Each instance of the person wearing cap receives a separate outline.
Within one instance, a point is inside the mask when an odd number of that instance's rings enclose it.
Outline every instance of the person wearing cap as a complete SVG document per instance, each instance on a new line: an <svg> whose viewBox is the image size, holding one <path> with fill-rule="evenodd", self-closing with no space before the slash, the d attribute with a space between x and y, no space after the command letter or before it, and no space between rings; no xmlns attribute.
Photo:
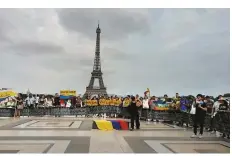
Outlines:
<svg viewBox="0 0 232 156"><path fill-rule="evenodd" d="M216 131L215 125L215 118L219 110L222 111L220 110L226 111L224 110L228 110L229 107L227 101L225 101L225 100L220 94L217 99L219 99L214 103L213 107L212 116L213 123L212 124L212 129L211 133L215 133L216 132L216 136L220 136L221 134L220 132Z"/></svg>
<svg viewBox="0 0 232 156"><path fill-rule="evenodd" d="M230 108L229 107L228 103L222 96L219 100L220 103L219 108L220 111L226 111Z"/></svg>
<svg viewBox="0 0 232 156"><path fill-rule="evenodd" d="M219 111L228 111L229 110L229 106L227 101L222 97L219 99L220 104L219 107ZM222 117L221 119L222 121L222 125L223 123L222 127L224 127L224 124L228 123L228 121L223 121L227 119ZM221 133L221 135L225 138L229 138L229 136L225 136L227 135L225 133Z"/></svg>
<svg viewBox="0 0 232 156"><path fill-rule="evenodd" d="M202 138L204 125L205 115L206 117L206 112L207 110L206 105L203 100L203 96L200 94L198 94L197 97L195 106L196 108L196 110L194 122L194 132L193 130L194 134L190 137L194 138L197 137L197 126L200 125L200 129L199 138Z"/></svg>

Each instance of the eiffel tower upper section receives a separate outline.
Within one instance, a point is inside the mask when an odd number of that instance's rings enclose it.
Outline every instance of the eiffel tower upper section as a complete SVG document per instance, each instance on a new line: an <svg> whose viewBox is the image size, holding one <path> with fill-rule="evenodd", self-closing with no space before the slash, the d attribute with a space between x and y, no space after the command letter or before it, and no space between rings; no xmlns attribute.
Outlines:
<svg viewBox="0 0 232 156"><path fill-rule="evenodd" d="M86 87L86 93L84 94L90 95L90 96L94 94L101 95L107 95L106 88L104 85L102 74L103 76L103 74L101 70L100 52L100 36L101 30L98 23L98 26L96 30L97 37L96 38L96 43L95 54L93 70L91 73L91 78L88 87ZM95 79L98 79L99 81L99 87L95 87L94 85Z"/></svg>

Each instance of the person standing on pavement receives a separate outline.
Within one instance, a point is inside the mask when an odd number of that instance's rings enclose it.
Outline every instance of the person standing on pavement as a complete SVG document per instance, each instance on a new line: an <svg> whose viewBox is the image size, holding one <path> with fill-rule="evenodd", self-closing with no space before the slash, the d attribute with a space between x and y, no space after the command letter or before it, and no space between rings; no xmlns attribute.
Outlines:
<svg viewBox="0 0 232 156"><path fill-rule="evenodd" d="M215 120L215 117L219 109L219 107L221 103L220 102L221 97L222 99L222 95L219 95L217 99L216 97L217 101L215 102L214 103L212 108L211 117L211 124L212 122L211 129L211 133L215 133L216 131L215 126L215 122L214 124Z"/></svg>
<svg viewBox="0 0 232 156"><path fill-rule="evenodd" d="M19 94L18 95L16 98L16 106L15 110L14 117L20 117L21 116L21 112L23 109L23 101L22 96L23 95Z"/></svg>
<svg viewBox="0 0 232 156"><path fill-rule="evenodd" d="M83 105L82 101L79 95L76 100L76 106L78 107L82 107Z"/></svg>
<svg viewBox="0 0 232 156"><path fill-rule="evenodd" d="M43 94L39 99L39 103L38 107L41 107L39 108L44 107L45 101L45 96Z"/></svg>
<svg viewBox="0 0 232 156"><path fill-rule="evenodd" d="M219 99L220 103L219 107L219 111L228 111L229 110L229 106L227 101L222 97L223 98Z"/></svg>
<svg viewBox="0 0 232 156"><path fill-rule="evenodd" d="M134 129L134 122L136 122L136 129L140 129L139 113L138 110L139 105L136 101L136 100L134 96L131 97L131 102L129 107L131 118L131 129L129 130L133 131Z"/></svg>
<svg viewBox="0 0 232 156"><path fill-rule="evenodd" d="M149 107L149 101L148 96L145 95L143 100L142 103L144 114L145 120L148 121Z"/></svg>
<svg viewBox="0 0 232 156"><path fill-rule="evenodd" d="M207 95L204 102L206 103L207 109L207 113L209 114L213 113L212 112L214 101L208 96ZM209 131L212 131L213 129L213 119L211 116L210 122L210 126Z"/></svg>
<svg viewBox="0 0 232 156"><path fill-rule="evenodd" d="M29 109L33 109L34 108L35 100L33 96L32 95L31 93L26 99L26 104Z"/></svg>
<svg viewBox="0 0 232 156"><path fill-rule="evenodd" d="M203 100L203 96L200 94L198 94L197 97L195 106L196 108L196 110L194 122L194 132L193 130L194 134L190 137L194 138L197 137L197 126L200 125L200 129L199 138L202 138L205 118L207 109L206 106L206 105Z"/></svg>
<svg viewBox="0 0 232 156"><path fill-rule="evenodd" d="M222 97L223 98L218 99L220 100L219 111L223 111L221 112L228 111L229 110L229 106L227 101ZM224 127L224 125L228 124L228 122L227 118L223 118L222 116L222 127ZM225 138L229 138L229 135L226 135L226 133L222 133L222 136Z"/></svg>
<svg viewBox="0 0 232 156"><path fill-rule="evenodd" d="M37 95L35 95L35 108L37 108L39 104L39 96Z"/></svg>
<svg viewBox="0 0 232 156"><path fill-rule="evenodd" d="M60 107L60 97L58 93L55 94L54 103L55 108L56 107Z"/></svg>

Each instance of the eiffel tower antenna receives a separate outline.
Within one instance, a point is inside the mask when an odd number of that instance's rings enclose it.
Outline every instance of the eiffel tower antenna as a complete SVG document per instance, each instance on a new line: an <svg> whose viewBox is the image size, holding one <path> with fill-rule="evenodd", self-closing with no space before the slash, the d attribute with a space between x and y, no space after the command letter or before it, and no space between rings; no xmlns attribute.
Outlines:
<svg viewBox="0 0 232 156"><path fill-rule="evenodd" d="M86 90L85 94L89 96L97 94L98 95L107 95L106 88L104 85L102 74L103 76L103 74L101 70L100 52L100 36L101 30L99 26L99 20L98 22L98 26L96 30L97 37L96 38L96 43L95 54L93 70L91 73L91 78L89 84L86 88ZM94 86L94 83L97 78L99 82L99 86L97 87Z"/></svg>

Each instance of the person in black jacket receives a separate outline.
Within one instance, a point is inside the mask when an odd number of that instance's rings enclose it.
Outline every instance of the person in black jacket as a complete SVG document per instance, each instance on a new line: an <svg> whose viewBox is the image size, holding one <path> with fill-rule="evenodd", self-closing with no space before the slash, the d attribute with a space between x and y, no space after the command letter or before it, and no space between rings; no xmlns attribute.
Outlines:
<svg viewBox="0 0 232 156"><path fill-rule="evenodd" d="M200 126L200 131L199 138L202 138L204 126L204 123L207 109L206 104L203 100L203 96L200 94L198 94L197 97L195 104L196 109L194 123L194 134L191 136L192 138L197 137L197 128L199 124Z"/></svg>
<svg viewBox="0 0 232 156"><path fill-rule="evenodd" d="M58 111L57 113L56 111L55 117L60 117L60 105L61 107L60 102L60 97L58 93L55 94L54 102L53 106L58 108L57 112Z"/></svg>
<svg viewBox="0 0 232 156"><path fill-rule="evenodd" d="M133 131L134 129L134 123L136 120L136 129L140 129L140 126L139 115L137 103L134 96L132 96L131 99L132 100L130 104L129 109L131 117L131 129L129 130Z"/></svg>
<svg viewBox="0 0 232 156"><path fill-rule="evenodd" d="M54 103L55 108L56 107L60 107L60 97L58 93L55 94Z"/></svg>

